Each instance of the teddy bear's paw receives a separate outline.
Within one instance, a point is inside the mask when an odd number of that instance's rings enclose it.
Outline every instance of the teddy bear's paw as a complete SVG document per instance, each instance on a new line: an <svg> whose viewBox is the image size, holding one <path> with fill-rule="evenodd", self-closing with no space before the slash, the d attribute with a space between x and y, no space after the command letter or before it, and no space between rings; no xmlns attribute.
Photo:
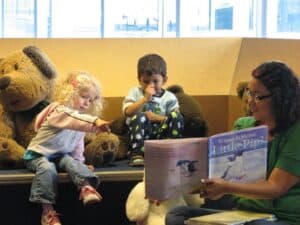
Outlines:
<svg viewBox="0 0 300 225"><path fill-rule="evenodd" d="M4 138L0 138L0 168L3 169L11 169L20 168L24 167L23 161L22 159L24 151L24 149L15 142L11 140Z"/></svg>
<svg viewBox="0 0 300 225"><path fill-rule="evenodd" d="M0 160L6 160L10 158L11 152L9 146L7 142L4 142L0 144Z"/></svg>
<svg viewBox="0 0 300 225"><path fill-rule="evenodd" d="M86 146L85 150L84 155L86 159L86 163L93 165L95 167L99 167L105 165L111 164L115 159L118 151L119 144L119 140L117 136L111 133L106 132L102 132L93 136L93 137L90 141Z"/></svg>

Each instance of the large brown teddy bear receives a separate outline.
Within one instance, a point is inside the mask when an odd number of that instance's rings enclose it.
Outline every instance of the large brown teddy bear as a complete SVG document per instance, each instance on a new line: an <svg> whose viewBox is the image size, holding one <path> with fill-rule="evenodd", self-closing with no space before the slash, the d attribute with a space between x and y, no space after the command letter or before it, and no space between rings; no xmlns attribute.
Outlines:
<svg viewBox="0 0 300 225"><path fill-rule="evenodd" d="M12 169L24 167L22 157L25 149L35 133L33 127L36 115L47 105L52 93L54 85L54 81L57 73L54 66L45 53L38 48L33 46L28 46L17 52L11 54L4 58L0 59L0 146L0 169Z"/></svg>
<svg viewBox="0 0 300 225"><path fill-rule="evenodd" d="M201 107L200 103L192 96L184 92L182 86L178 85L172 85L167 88L170 92L174 93L178 100L180 108L180 111L183 116L184 120L184 126L183 137L202 137L207 136L208 132L208 125Z"/></svg>

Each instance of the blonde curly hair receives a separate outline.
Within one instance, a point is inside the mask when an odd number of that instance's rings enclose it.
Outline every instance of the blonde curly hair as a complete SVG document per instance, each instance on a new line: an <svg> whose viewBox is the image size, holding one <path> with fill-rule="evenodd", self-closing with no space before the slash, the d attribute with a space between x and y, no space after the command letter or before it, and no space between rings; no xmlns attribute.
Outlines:
<svg viewBox="0 0 300 225"><path fill-rule="evenodd" d="M101 90L101 87L99 83L92 75L87 72L83 71L72 71L67 74L67 78L62 81L58 83L56 90L54 94L54 100L64 105L69 106L74 95L80 93L82 90L87 89L91 87L94 87L97 93L97 97L96 98L92 103L87 113L92 114L90 115L100 116L103 108L104 103Z"/></svg>

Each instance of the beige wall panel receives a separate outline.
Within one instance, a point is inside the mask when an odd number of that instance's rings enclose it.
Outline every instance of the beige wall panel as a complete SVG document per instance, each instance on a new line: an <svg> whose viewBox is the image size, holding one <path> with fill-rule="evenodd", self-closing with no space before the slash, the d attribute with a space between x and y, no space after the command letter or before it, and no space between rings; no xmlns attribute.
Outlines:
<svg viewBox="0 0 300 225"><path fill-rule="evenodd" d="M244 112L242 110L242 104L240 99L236 96L228 96L228 129L232 129L234 121L240 117L244 116Z"/></svg>
<svg viewBox="0 0 300 225"><path fill-rule="evenodd" d="M235 120L242 115L240 100L236 96L236 87L239 81L247 80L251 79L251 71L262 62L273 60L278 60L282 61L286 63L298 74L300 74L300 65L299 61L300 55L300 40L274 39L267 39L247 38L242 40L242 43L239 56L237 61L236 68L233 78L230 93L231 97L229 98L228 127L230 128Z"/></svg>
<svg viewBox="0 0 300 225"><path fill-rule="evenodd" d="M235 90L236 86L239 81L245 80L249 80L251 77L251 71L257 66L263 62L273 60L278 60L282 61L286 63L298 74L300 74L300 65L299 61L300 55L300 40L276 39L259 39L255 38L249 39L242 39L242 43L236 66L236 69L234 73L230 94L232 95L236 95Z"/></svg>
<svg viewBox="0 0 300 225"><path fill-rule="evenodd" d="M136 66L138 58L147 53L157 53L162 55L167 61L169 79L166 85L177 84L181 84L188 93L194 95L227 95L229 92L234 71L241 44L241 39L237 38L195 38L175 39L0 39L0 57L4 57L12 52L20 50L27 45L36 45L45 51L55 64L62 77L70 70L85 70L95 74L102 84L104 91L104 95L109 97L122 96L126 95L129 88L137 84Z"/></svg>

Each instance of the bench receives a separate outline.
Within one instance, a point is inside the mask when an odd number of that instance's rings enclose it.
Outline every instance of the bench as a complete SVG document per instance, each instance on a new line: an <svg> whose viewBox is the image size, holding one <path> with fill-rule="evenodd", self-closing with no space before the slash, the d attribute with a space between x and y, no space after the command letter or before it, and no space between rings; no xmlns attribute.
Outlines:
<svg viewBox="0 0 300 225"><path fill-rule="evenodd" d="M78 191L73 183L71 183L66 173L59 173L58 199L55 207L62 215L61 217L63 224L90 225L108 224L111 225L129 225L130 223L126 217L125 210L125 204L129 193L136 184L143 179L144 169L141 167L128 167L128 160L115 161L112 165L94 169L96 173L99 177L101 182L99 190L103 196L103 201L94 205L84 207L82 203L78 198ZM31 184L34 174L26 169L20 169L18 170L0 170L0 202L1 224L26 225L40 225L41 207L37 204L30 203L28 199L30 191Z"/></svg>
<svg viewBox="0 0 300 225"><path fill-rule="evenodd" d="M99 177L101 182L108 182L129 181L141 181L143 178L143 167L132 167L128 166L128 160L121 160L119 161L115 161L113 164L99 168L95 168L95 174ZM26 169L19 169L17 170L0 170L0 185L28 184L30 184L35 174ZM59 173L59 182L69 182L70 180L66 173Z"/></svg>

